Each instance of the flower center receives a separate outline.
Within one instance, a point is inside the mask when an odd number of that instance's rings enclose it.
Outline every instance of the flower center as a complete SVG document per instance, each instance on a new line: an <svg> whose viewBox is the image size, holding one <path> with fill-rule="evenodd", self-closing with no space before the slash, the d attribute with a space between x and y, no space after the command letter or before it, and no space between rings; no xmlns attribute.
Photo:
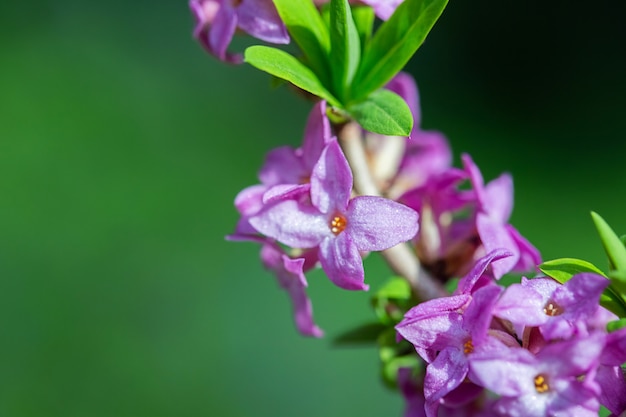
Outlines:
<svg viewBox="0 0 626 417"><path fill-rule="evenodd" d="M557 316L563 313L563 309L558 304L551 300L550 300L545 305L543 310L546 315L553 317L553 316Z"/></svg>
<svg viewBox="0 0 626 417"><path fill-rule="evenodd" d="M347 220L344 215L338 214L334 216L330 222L330 228L333 234L338 235L342 232L344 231L347 226Z"/></svg>
<svg viewBox="0 0 626 417"><path fill-rule="evenodd" d="M548 391L550 387L549 386L546 378L543 374L539 374L534 378L534 382L535 388L538 393L544 393Z"/></svg>
<svg viewBox="0 0 626 417"><path fill-rule="evenodd" d="M474 347L473 343L471 339L469 339L464 343L463 348L464 354L466 354L466 355L471 353L474 351Z"/></svg>

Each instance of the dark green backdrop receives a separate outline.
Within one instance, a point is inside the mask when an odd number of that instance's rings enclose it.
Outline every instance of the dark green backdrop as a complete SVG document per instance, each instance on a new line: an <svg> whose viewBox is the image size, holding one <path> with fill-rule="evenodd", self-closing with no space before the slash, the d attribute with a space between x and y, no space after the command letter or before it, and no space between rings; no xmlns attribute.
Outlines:
<svg viewBox="0 0 626 417"><path fill-rule="evenodd" d="M331 336L370 317L368 294L340 291L318 272L309 277L316 318L329 337L321 340L302 339L294 330L286 297L259 264L255 244L225 242L223 236L232 231L237 217L231 201L240 189L253 183L265 153L275 145L299 143L310 104L282 89L270 90L268 77L246 66L230 67L207 56L191 38L192 19L185 1L56 1L0 3L0 416L15 417L321 417L400 417L403 403L379 383L375 349L332 348ZM588 211L598 211L619 233L626 233L625 119L625 2L510 2L484 1L452 1L410 66L421 89L424 127L447 133L457 160L460 152L470 152L488 180L507 170L514 174L517 204L511 221L544 253L544 259L567 256L583 258L606 266ZM374 255L366 260L368 282L376 289L385 271Z"/></svg>

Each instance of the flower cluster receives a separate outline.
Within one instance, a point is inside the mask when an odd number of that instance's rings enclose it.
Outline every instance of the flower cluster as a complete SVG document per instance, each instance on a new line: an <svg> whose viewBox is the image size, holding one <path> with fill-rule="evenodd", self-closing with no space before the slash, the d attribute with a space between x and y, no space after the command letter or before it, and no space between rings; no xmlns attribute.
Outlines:
<svg viewBox="0 0 626 417"><path fill-rule="evenodd" d="M303 294L307 284L303 273L319 264L333 284L347 290L367 290L361 256L373 251L382 251L409 240L423 265L442 283L470 269L476 260L493 249L505 248L511 256L493 262L492 268L497 279L509 271L529 271L540 261L538 252L507 222L512 206L512 185L510 176L506 174L485 185L478 169L469 156L463 155L464 169L451 167L451 152L444 136L440 132L423 131L417 123L410 138L388 137L365 132L367 161L384 197L354 195L352 171L326 114L326 104L322 101L313 108L306 125L303 144L300 148L280 147L269 152L259 173L260 183L242 190L234 200L241 217L235 231L228 239L257 241L263 244L263 262L268 269L275 272L282 286L288 289L293 301L298 329L305 335L320 335L319 330L311 317L310 301ZM413 79L407 73L400 73L388 86L407 100L416 120L420 120L417 89ZM471 189L460 189L462 183L470 184ZM290 273L285 273L287 262L292 265ZM268 256L269 251L283 255Z"/></svg>
<svg viewBox="0 0 626 417"><path fill-rule="evenodd" d="M510 258L510 253L496 250L479 261L471 272L462 278L456 291L450 296L421 303L408 311L396 328L400 336L409 341L426 364L424 375L404 369L399 376L399 383L408 402L405 417L462 416L597 416L601 404L616 415L626 411L626 382L620 365L626 361L626 329L607 334L606 325L617 317L599 306L599 297L609 282L605 277L591 273L579 273L563 285L547 277L523 278L521 282L504 288L496 284L492 269L487 268L494 260Z"/></svg>
<svg viewBox="0 0 626 417"><path fill-rule="evenodd" d="M407 403L405 417L569 416L580 417L596 416L602 406L615 416L626 417L626 380L622 366L626 361L626 246L598 216L593 217L610 260L607 274L587 262L569 258L542 264L540 252L509 223L513 207L513 180L507 172L486 183L471 155L461 154L461 167L454 167L448 141L441 132L422 129L418 89L412 77L399 69L419 46L446 4L446 0L190 0L190 7L196 20L194 35L208 52L224 62L241 63L244 57L228 50L237 30L269 43L284 44L294 38L304 54L298 58L274 48L254 46L246 50L245 61L317 97L306 124L300 147L282 146L267 153L256 183L240 191L234 202L240 218L229 240L260 243L260 259L291 298L295 326L302 335L320 337L324 334L314 320L312 303L307 294L307 272L320 267L331 282L341 289L368 291L362 259L372 252L380 252L406 289L387 284L372 299L379 321L376 326L384 379L403 394ZM384 21L372 36L374 15ZM511 284L512 273L531 275ZM349 6L362 8L353 15Z"/></svg>

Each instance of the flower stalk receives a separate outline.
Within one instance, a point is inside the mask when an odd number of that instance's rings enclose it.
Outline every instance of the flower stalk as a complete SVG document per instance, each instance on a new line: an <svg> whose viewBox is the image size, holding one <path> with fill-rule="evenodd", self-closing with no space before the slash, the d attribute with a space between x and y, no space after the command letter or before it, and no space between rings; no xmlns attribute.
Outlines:
<svg viewBox="0 0 626 417"><path fill-rule="evenodd" d="M447 295L445 288L430 275L424 268L407 241L380 252L381 254L394 273L404 278L409 284L414 294L421 300L428 300ZM363 135L361 126L356 121L349 121L341 125L336 126L337 137L352 171L354 182L354 190L357 195L384 196L371 174L364 145Z"/></svg>

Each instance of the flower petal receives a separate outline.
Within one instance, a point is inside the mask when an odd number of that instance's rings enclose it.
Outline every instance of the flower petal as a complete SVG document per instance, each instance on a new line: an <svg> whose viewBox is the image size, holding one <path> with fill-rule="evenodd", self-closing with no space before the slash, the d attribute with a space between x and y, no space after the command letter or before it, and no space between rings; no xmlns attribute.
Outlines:
<svg viewBox="0 0 626 417"><path fill-rule="evenodd" d="M309 115L305 129L304 138L302 146L302 156L303 164L309 172L312 171L315 164L318 160L324 148L333 137L329 120L326 114L326 101L320 101L314 106Z"/></svg>
<svg viewBox="0 0 626 417"><path fill-rule="evenodd" d="M270 186L282 184L300 184L303 178L308 179L309 174L304 168L300 158L292 147L287 146L283 146L274 149L267 153L264 163L259 173L259 178L263 184Z"/></svg>
<svg viewBox="0 0 626 417"><path fill-rule="evenodd" d="M503 224L507 222L511 214L513 207L513 181L510 174L506 173L491 181L486 185L485 189L483 205L483 210L487 212L494 219Z"/></svg>
<svg viewBox="0 0 626 417"><path fill-rule="evenodd" d="M476 219L476 225L481 241L487 252L497 249L503 248L510 251L511 256L494 261L491 265L494 277L499 280L505 274L510 272L517 263L519 258L519 251L516 244L510 236L505 226L487 215L482 213L478 213Z"/></svg>
<svg viewBox="0 0 626 417"><path fill-rule="evenodd" d="M303 268L305 263L305 259L292 259L285 255L277 245L273 244L265 244L261 250L261 259L265 267L274 273L281 287L288 292L291 298L294 318L298 331L305 336L321 337L323 333L313 321L312 310L312 305L306 293L307 282L303 272Z"/></svg>
<svg viewBox="0 0 626 417"><path fill-rule="evenodd" d="M237 14L239 22L239 27L247 33L254 37L271 43L280 44L285 44L289 43L290 39L285 26L280 17L272 1L268 0L242 0L240 5L237 8Z"/></svg>
<svg viewBox="0 0 626 417"><path fill-rule="evenodd" d="M286 245L297 248L311 248L316 246L327 236L332 234L328 226L325 216L320 214L315 208L299 202L299 201L287 199L275 203L265 207L258 213L249 219L250 224L261 233L269 237L273 238Z"/></svg>
<svg viewBox="0 0 626 417"><path fill-rule="evenodd" d="M360 251L377 251L387 249L399 243L409 240L414 237L418 230L418 215L416 211L402 204L384 198L371 196L361 196L350 200L347 212L348 223L345 233L349 233Z"/></svg>
<svg viewBox="0 0 626 417"><path fill-rule="evenodd" d="M342 212L346 209L351 194L353 181L352 173L348 163L337 141L332 139L324 149L320 157L313 170L311 177L311 198L313 205L319 209L322 213L333 214L332 211L338 211Z"/></svg>
<svg viewBox="0 0 626 417"><path fill-rule="evenodd" d="M345 232L336 237L330 237L323 240L320 245L319 258L322 267L329 279L339 287L350 290L368 290L369 286L364 283L364 271L361 256L356 246Z"/></svg>
<svg viewBox="0 0 626 417"><path fill-rule="evenodd" d="M515 324L529 326L537 326L546 322L549 318L543 311L545 303L541 294L531 288L518 284L513 284L507 288L498 301L495 308L494 315L510 321Z"/></svg>
<svg viewBox="0 0 626 417"><path fill-rule="evenodd" d="M209 30L208 37L208 45L209 51L221 60L234 63L238 63L242 62L243 58L240 54L233 55L228 53L227 50L235 32L237 25L237 17L235 12L231 7L226 6L222 3Z"/></svg>
<svg viewBox="0 0 626 417"><path fill-rule="evenodd" d="M441 398L450 392L461 384L468 372L468 365L467 358L463 352L456 348L447 348L440 352L436 359L432 363L427 366L424 384L424 391L426 402L427 417L436 417L436 408L429 407L429 405L437 404Z"/></svg>
<svg viewBox="0 0 626 417"><path fill-rule="evenodd" d="M511 256L511 252L506 249L500 248L495 248L482 258L478 259L468 274L463 277L459 282L455 294L470 294L472 291L476 283L485 273L490 264L491 264L495 261Z"/></svg>

